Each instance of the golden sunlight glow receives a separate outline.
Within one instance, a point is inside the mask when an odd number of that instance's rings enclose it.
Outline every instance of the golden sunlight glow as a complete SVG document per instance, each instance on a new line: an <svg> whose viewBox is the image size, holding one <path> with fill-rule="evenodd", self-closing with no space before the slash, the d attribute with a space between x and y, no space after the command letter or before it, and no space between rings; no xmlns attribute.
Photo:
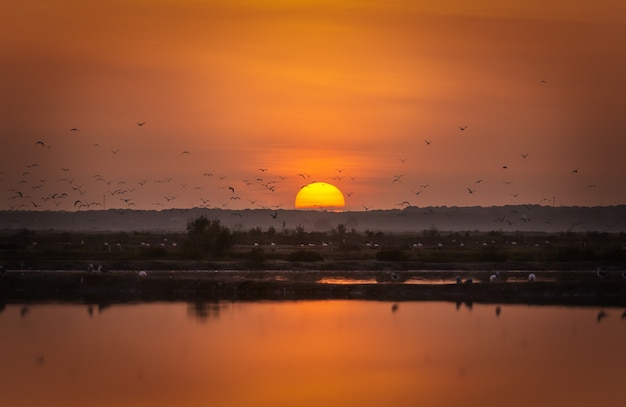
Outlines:
<svg viewBox="0 0 626 407"><path fill-rule="evenodd" d="M315 182L302 187L297 194L295 200L295 207L304 209L308 208L327 209L332 209L343 208L345 205L344 197L341 191L336 187L334 185L323 182Z"/></svg>

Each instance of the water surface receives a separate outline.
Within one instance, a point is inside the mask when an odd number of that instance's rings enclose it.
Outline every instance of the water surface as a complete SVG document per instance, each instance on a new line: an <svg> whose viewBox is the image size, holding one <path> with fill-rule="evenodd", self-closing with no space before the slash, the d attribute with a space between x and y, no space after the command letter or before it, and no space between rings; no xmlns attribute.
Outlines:
<svg viewBox="0 0 626 407"><path fill-rule="evenodd" d="M67 304L6 305L0 313L0 393L3 406L117 406L191 406L474 406L614 406L626 403L626 393L622 390L626 373L626 318L622 317L623 309L549 306L458 304L447 302L328 301L184 303L144 303L107 306Z"/></svg>

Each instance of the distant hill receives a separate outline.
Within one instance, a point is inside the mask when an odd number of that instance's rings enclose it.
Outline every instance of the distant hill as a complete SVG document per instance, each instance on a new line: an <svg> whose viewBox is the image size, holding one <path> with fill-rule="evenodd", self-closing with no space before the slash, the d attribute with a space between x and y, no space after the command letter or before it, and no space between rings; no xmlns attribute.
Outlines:
<svg viewBox="0 0 626 407"><path fill-rule="evenodd" d="M408 207L403 209L335 212L304 210L277 210L263 209L233 210L194 208L190 209L150 210L101 210L70 212L60 211L0 211L0 230L18 230L99 231L165 231L170 232L185 231L187 223L202 215L220 220L222 224L234 230L265 229L273 227L278 231L303 227L305 231L328 231L342 224L349 230L394 233L411 232L433 229L441 231L499 231L508 232L521 231L525 232L536 231L552 233L569 231L580 232L591 231L617 233L626 232L626 205L599 207L554 207L534 205L471 207Z"/></svg>

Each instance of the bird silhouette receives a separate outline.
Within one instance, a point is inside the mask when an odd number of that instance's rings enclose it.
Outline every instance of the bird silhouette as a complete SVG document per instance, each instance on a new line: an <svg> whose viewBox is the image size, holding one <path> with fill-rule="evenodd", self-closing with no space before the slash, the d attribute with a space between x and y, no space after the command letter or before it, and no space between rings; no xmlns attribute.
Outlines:
<svg viewBox="0 0 626 407"><path fill-rule="evenodd" d="M469 126L465 125L467 126L459 126L459 128L462 132L463 131Z"/></svg>
<svg viewBox="0 0 626 407"><path fill-rule="evenodd" d="M146 124L145 120L144 122L137 122L136 124L141 127L142 126Z"/></svg>

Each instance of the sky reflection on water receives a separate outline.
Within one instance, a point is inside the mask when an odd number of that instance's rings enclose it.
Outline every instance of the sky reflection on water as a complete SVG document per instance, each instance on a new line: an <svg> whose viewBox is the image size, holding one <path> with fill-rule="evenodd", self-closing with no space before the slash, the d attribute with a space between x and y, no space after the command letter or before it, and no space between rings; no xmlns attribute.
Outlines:
<svg viewBox="0 0 626 407"><path fill-rule="evenodd" d="M626 371L626 321L622 309L604 308L606 316L599 320L599 308L539 307L520 305L495 305L436 302L302 301L294 302L229 303L148 303L104 307L81 305L7 305L0 313L0 391L4 405L11 406L223 406L492 406L564 405L596 407L622 405L626 400L622 387Z"/></svg>

